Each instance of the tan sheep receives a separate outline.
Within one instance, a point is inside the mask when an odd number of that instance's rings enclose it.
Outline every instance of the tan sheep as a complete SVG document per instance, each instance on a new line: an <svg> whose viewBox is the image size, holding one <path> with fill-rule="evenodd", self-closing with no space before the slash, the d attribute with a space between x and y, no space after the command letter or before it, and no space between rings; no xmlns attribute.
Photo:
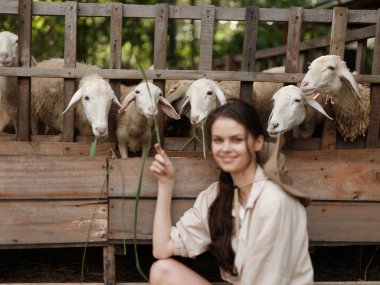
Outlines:
<svg viewBox="0 0 380 285"><path fill-rule="evenodd" d="M320 92L327 93L334 98L334 106L336 126L338 133L342 136L345 141L353 141L359 136L365 136L369 124L370 106L370 90L368 86L361 84L357 84L352 74L347 67L345 62L338 56L334 55L326 55L315 59L311 64L301 84L301 90L306 94L311 94L315 92Z"/></svg>
<svg viewBox="0 0 380 285"><path fill-rule="evenodd" d="M31 98L32 112L32 134L39 134L38 126L40 121L44 123L47 128L62 132L63 128L63 122L61 114L63 114L69 109L74 107L75 126L80 135L94 135L100 137L106 137L108 134L108 114L111 104L114 103L119 106L120 105L109 83L96 74L89 74L82 78L79 83L79 88L73 96L65 111L64 110L64 78L32 78ZM63 59L55 58L43 61L37 64L37 68L64 68L64 63ZM95 71L99 69L98 67L77 63L77 69L88 68Z"/></svg>

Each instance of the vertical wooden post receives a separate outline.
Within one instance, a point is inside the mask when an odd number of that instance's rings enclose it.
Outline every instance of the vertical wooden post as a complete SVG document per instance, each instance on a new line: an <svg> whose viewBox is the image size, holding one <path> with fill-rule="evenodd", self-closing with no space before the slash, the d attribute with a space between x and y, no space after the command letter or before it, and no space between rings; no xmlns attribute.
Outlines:
<svg viewBox="0 0 380 285"><path fill-rule="evenodd" d="M346 31L347 27L348 9L343 7L335 7L333 10L332 29L331 33L330 46L330 54L340 56L344 60L345 41ZM325 119L324 122L321 145L321 149L336 149L336 129L335 122L330 120Z"/></svg>
<svg viewBox="0 0 380 285"><path fill-rule="evenodd" d="M167 59L167 40L168 30L169 10L169 6L166 2L161 4L156 4L155 11L155 26L154 49L154 69L166 69ZM164 134L165 116L161 110L159 110L158 122L159 128L159 136L161 141L161 145L164 146ZM158 86L161 90L164 95L165 93L165 80L153 80L153 83ZM155 136L151 139L155 140Z"/></svg>
<svg viewBox="0 0 380 285"><path fill-rule="evenodd" d="M297 73L299 70L299 61L300 57L299 55L301 36L301 31L303 15L303 8L290 8L289 18L287 31L287 41L285 63L285 72L292 73ZM286 148L293 148L293 133L288 131L285 135L286 143ZM284 83L285 86L289 83Z"/></svg>
<svg viewBox="0 0 380 285"><path fill-rule="evenodd" d="M111 17L110 32L110 58L109 69L121 69L121 57L122 35L123 3L112 3ZM108 119L109 138L111 142L116 142L116 123L117 111L118 107L112 103ZM110 80L110 84L114 91L118 99L120 99L120 80Z"/></svg>
<svg viewBox="0 0 380 285"><path fill-rule="evenodd" d="M254 72L255 61L255 57L257 41L257 32L259 16L259 7L247 7L245 14L245 28L243 49L242 64L242 71L250 72ZM240 98L243 100L252 104L253 102L253 81L242 81L240 85Z"/></svg>
<svg viewBox="0 0 380 285"><path fill-rule="evenodd" d="M371 84L371 106L370 121L369 125L366 146L368 148L379 148L379 139L380 117L380 84ZM372 74L375 75L380 75L380 9L378 9L378 13L376 29L375 38L375 44L373 53Z"/></svg>
<svg viewBox="0 0 380 285"><path fill-rule="evenodd" d="M18 34L19 56L19 66L26 68L30 68L31 50L31 32L32 10L32 0L19 0L18 5L19 25ZM17 127L17 141L29 141L30 125L30 107L31 77L18 77L18 104Z"/></svg>
<svg viewBox="0 0 380 285"><path fill-rule="evenodd" d="M215 19L215 6L206 6L202 7L201 14L201 28L200 51L200 55L199 70L212 70L213 43L213 38Z"/></svg>
<svg viewBox="0 0 380 285"><path fill-rule="evenodd" d="M64 68L76 68L76 55L77 33L77 2L73 1L66 1L65 4L65 32L64 55ZM63 142L70 142L74 141L74 130L75 126L74 117L74 109L69 110L71 111L66 112L63 118ZM64 79L64 107L68 106L69 103L76 89L76 79Z"/></svg>
<svg viewBox="0 0 380 285"><path fill-rule="evenodd" d="M104 247L103 248L103 260L104 280L104 284L107 285L115 285L116 283L115 268L115 246L113 245L108 245Z"/></svg>
<svg viewBox="0 0 380 285"><path fill-rule="evenodd" d="M355 70L356 71L360 74L361 74L364 72L366 53L367 43L367 39L365 39L357 42L358 46L357 47L356 53Z"/></svg>
<svg viewBox="0 0 380 285"><path fill-rule="evenodd" d="M290 8L288 27L287 40L286 54L285 63L285 72L293 73L297 73L299 70L299 57L300 59L299 52L300 48L301 34L302 18L303 8Z"/></svg>

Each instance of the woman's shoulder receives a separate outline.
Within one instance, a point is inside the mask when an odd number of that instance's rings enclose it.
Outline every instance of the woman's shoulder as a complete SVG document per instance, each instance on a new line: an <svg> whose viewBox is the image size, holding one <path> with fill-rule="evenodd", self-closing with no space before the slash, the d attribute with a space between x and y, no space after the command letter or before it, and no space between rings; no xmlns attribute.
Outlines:
<svg viewBox="0 0 380 285"><path fill-rule="evenodd" d="M217 195L218 191L218 187L219 183L216 181L211 184L205 189L200 192L197 196L196 201L196 203L205 203L208 205L210 205L215 199Z"/></svg>

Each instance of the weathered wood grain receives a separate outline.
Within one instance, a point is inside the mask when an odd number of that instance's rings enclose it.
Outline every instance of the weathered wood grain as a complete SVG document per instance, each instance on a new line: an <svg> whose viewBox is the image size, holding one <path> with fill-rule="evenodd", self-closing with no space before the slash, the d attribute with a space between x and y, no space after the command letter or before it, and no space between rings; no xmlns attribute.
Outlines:
<svg viewBox="0 0 380 285"><path fill-rule="evenodd" d="M201 30L200 49L199 70L203 71L204 70L212 70L213 41L214 35L215 10L215 6L203 6L201 14Z"/></svg>
<svg viewBox="0 0 380 285"><path fill-rule="evenodd" d="M65 4L65 30L64 53L64 68L76 68L76 60L77 52L76 48L77 44L77 17L78 7L77 2L71 1L67 1ZM63 117L63 141L68 142L74 141L74 130L75 126L74 117L74 107L72 109L66 112ZM76 83L75 79L70 79L66 78L64 81L64 106L67 107L71 99L76 90Z"/></svg>
<svg viewBox="0 0 380 285"><path fill-rule="evenodd" d="M18 8L19 19L18 20L18 54L20 66L27 69L31 66L30 59L31 61L31 41L32 33L31 29L32 9L32 0L20 0ZM30 105L31 99L30 95L31 91L31 79L29 78L20 77L18 80L18 87L17 100L18 104L17 121L17 141L29 141L30 123Z"/></svg>
<svg viewBox="0 0 380 285"><path fill-rule="evenodd" d="M106 197L107 193L106 174L106 162L104 158L61 157L38 157L10 156L6 157L0 156L0 199L51 199L74 198L76 199Z"/></svg>
<svg viewBox="0 0 380 285"><path fill-rule="evenodd" d="M344 150L338 159L329 158L324 159L328 154L321 156L316 151L314 157L310 154L296 158L298 152L293 152L293 156L287 160L288 173L293 180L294 186L308 194L313 200L380 201L379 187L380 183L380 173L379 152L377 152L377 161L375 160L376 154L367 160L358 156L351 156L352 162L343 156L348 152ZM202 190L206 188L211 182L218 180L219 171L217 165L211 160L204 160L200 158L185 158L173 157L172 160L177 170L176 177L176 184L173 197L193 198ZM141 164L141 158L130 158L126 160L115 160L110 171L109 192L109 197L135 197ZM148 159L145 166L142 188L142 197L155 197L158 185L148 169L152 159ZM361 152L364 158L365 153Z"/></svg>
<svg viewBox="0 0 380 285"><path fill-rule="evenodd" d="M85 143L79 142L51 142L47 141L39 142L37 137L35 137L36 141L30 142L0 141L0 156L25 156L29 155L48 156L58 157L59 156L78 156L89 157L91 146L90 142ZM96 149L95 156L101 156L105 157L107 154L116 149L115 143L97 143Z"/></svg>
<svg viewBox="0 0 380 285"><path fill-rule="evenodd" d="M104 201L96 202L95 200L87 201L74 201L29 202L0 201L0 210L2 214L0 216L0 245L19 245L58 244L83 243L87 242L92 243L103 242L107 240L107 222L108 212L107 205Z"/></svg>
<svg viewBox="0 0 380 285"><path fill-rule="evenodd" d="M380 203L352 203L314 202L307 208L309 237L312 242L322 242L326 241L333 242L377 242L380 238ZM110 199L110 209L109 240L125 239L129 240L133 239L134 232L133 227L135 201L130 199ZM138 239L151 239L153 220L155 205L155 200L140 200L138 216L139 217L137 231L138 235ZM173 220L174 224L184 212L193 205L194 200L173 200L172 210Z"/></svg>

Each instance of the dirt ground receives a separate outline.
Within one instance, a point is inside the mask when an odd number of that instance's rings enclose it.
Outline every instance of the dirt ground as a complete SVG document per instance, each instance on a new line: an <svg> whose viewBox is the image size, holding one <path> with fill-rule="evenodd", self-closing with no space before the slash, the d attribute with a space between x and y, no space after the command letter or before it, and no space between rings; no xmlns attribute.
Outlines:
<svg viewBox="0 0 380 285"><path fill-rule="evenodd" d="M80 282L83 252L83 248L56 248L54 249L40 249L0 250L0 282ZM343 246L339 247L312 247L311 256L315 272L315 281L380 281L380 246ZM127 256L121 255L116 255L116 282L140 282L144 281L135 268L133 246L127 245ZM85 259L84 274L84 282L103 282L102 248L87 248ZM211 281L220 281L218 268L212 256L207 253L193 260L180 258L179 259ZM150 266L154 260L151 254L151 245L139 245L138 249L140 261L144 272L148 274Z"/></svg>

